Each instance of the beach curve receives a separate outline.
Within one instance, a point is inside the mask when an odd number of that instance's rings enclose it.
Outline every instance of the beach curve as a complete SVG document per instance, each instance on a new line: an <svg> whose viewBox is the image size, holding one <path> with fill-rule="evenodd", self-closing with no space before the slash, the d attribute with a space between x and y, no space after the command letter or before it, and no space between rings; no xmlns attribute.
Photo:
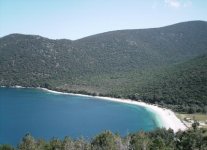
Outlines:
<svg viewBox="0 0 207 150"><path fill-rule="evenodd" d="M136 101L128 99L124 99L108 97L97 96L93 96L81 94L68 93L64 92L55 91L44 88L37 88L39 89L56 94L61 94L70 95L87 97L96 98L98 99L111 101L121 103L130 104L143 107L148 111L153 113L156 115L156 119L160 119L157 121L160 122L160 128L172 129L175 133L176 132L180 130L182 131L187 129L187 127L183 124L181 120L177 118L177 117L173 111L169 109L159 107L156 105L150 104L140 101Z"/></svg>

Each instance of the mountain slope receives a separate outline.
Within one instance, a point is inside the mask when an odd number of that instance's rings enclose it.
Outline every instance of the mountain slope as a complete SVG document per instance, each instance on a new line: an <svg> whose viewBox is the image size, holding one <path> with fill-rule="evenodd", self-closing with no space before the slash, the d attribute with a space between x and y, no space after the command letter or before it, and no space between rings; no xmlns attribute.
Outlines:
<svg viewBox="0 0 207 150"><path fill-rule="evenodd" d="M55 90L71 92L75 92L87 94L93 94L94 92L98 93L103 96L106 96L122 98L127 98L135 100L143 100L150 103L156 103L180 112L186 112L190 113L197 112L207 112L207 55L203 55L195 58L182 63L166 67L141 71L133 71L124 73L106 74L99 75L95 76L90 76L77 79L75 85L71 85L66 84L56 87Z"/></svg>
<svg viewBox="0 0 207 150"><path fill-rule="evenodd" d="M136 84L136 79L132 79L135 83L127 85L131 88L130 92L125 92L125 94L129 94L128 97L135 99L143 99L151 103L158 103L163 105L167 105L172 108L178 111L189 112L189 113L196 112L207 112L207 55L203 55L195 58L186 62L172 66L167 68L163 68L155 71L145 77L142 82L137 82ZM128 90L124 90L123 93Z"/></svg>
<svg viewBox="0 0 207 150"><path fill-rule="evenodd" d="M73 41L64 39L62 40L54 40L34 35L13 34L0 38L0 85L10 86L14 85L31 86L35 87L40 86L55 89L77 92L93 93L114 96L125 97L129 97L133 98L135 94L146 101L155 102L152 98L152 95L149 87L153 85L153 89L161 89L161 78L154 80L156 73L166 68L184 63L190 63L189 60L207 53L207 22L201 21L192 21L159 28L131 30L125 30L108 32L87 37ZM168 102L168 98L161 92L163 96L157 95L162 98L155 101L160 103L161 101L167 104L172 105ZM173 103L181 105L180 101L185 101L186 97L177 96ZM164 91L171 97L174 94L169 89ZM176 78L171 78L162 82L173 82ZM194 76L194 78L187 78L191 81L198 77ZM196 101L201 98L197 97L191 101ZM193 65L195 70L197 65ZM154 83L158 84L155 87ZM189 92L184 90L184 93ZM201 103L204 103L202 98ZM180 76L180 74L175 75Z"/></svg>
<svg viewBox="0 0 207 150"><path fill-rule="evenodd" d="M148 67L155 67L158 65L165 65L184 61L190 58L192 58L201 54L206 53L207 29L207 22L194 22L180 23L175 25L159 28L152 29L132 30L128 30L109 32L88 37L75 41L74 40L74 45L83 53L87 56L88 55L92 56L100 59L95 61L97 66L107 68L107 71L112 70L120 71L121 70L142 69Z"/></svg>

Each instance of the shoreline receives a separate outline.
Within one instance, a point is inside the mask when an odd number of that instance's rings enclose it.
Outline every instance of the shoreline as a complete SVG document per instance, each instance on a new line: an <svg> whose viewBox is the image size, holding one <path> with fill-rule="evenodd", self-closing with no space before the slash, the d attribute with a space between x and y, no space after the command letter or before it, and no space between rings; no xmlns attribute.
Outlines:
<svg viewBox="0 0 207 150"><path fill-rule="evenodd" d="M94 98L120 103L122 103L134 105L143 107L148 111L154 114L155 114L156 123L157 121L158 123L160 128L164 128L168 129L170 128L175 132L182 130L182 131L187 129L187 127L183 124L181 120L177 118L177 117L173 111L169 109L163 108L157 106L152 104L148 104L144 102L140 101L136 101L128 99L115 98L109 97L95 96L80 94L69 93L63 92L55 91L48 89L39 87L34 88L36 89L39 89L44 91L56 94L62 94L76 96L80 96ZM24 87L16 85L17 86L12 86L12 88L33 88L35 87ZM6 86L2 86L0 87L4 87Z"/></svg>

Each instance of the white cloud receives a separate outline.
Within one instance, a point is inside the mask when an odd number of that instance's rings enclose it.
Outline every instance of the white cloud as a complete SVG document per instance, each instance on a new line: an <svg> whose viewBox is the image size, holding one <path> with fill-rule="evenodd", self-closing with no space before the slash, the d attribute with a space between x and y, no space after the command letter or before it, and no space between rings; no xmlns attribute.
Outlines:
<svg viewBox="0 0 207 150"><path fill-rule="evenodd" d="M173 8L178 8L185 7L183 8L190 7L192 6L192 2L190 0L188 1L174 0L164 0L165 4Z"/></svg>
<svg viewBox="0 0 207 150"><path fill-rule="evenodd" d="M181 7L181 3L177 0L165 0L165 3L169 6L174 7L172 8L177 8Z"/></svg>

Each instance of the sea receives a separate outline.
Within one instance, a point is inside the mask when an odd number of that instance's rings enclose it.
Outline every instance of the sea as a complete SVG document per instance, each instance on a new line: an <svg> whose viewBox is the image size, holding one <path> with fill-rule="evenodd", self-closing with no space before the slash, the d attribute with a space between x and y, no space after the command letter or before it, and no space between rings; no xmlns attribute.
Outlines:
<svg viewBox="0 0 207 150"><path fill-rule="evenodd" d="M125 136L131 133L142 131L150 131L159 127L159 124L154 113L149 111L144 107L105 100L93 97L59 94L50 92L44 90L32 88L1 88L0 89L0 144L7 144L16 145L21 142L24 135L30 133L34 138L49 140L53 138L63 139L66 135L74 139L84 138L89 140L102 132L110 130L112 132Z"/></svg>

